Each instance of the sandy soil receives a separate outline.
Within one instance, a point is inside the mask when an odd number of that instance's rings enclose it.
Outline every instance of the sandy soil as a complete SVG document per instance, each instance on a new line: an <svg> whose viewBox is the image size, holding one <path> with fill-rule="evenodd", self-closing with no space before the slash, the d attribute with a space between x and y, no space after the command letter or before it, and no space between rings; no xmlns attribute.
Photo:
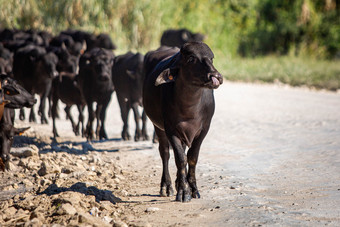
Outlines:
<svg viewBox="0 0 340 227"><path fill-rule="evenodd" d="M340 226L340 94L278 85L259 85L226 82L215 92L216 110L210 131L202 146L197 172L198 184L202 198L186 203L174 202L175 197L164 198L159 196L159 187L161 175L161 160L158 154L157 146L148 141L144 142L120 141L120 134L122 126L117 100L114 94L108 111L106 126L110 140L87 143L83 138L74 136L69 123L60 109L61 118L57 121L60 138L55 142L51 141L52 131L51 125L30 124L26 122L16 121L17 126L31 126L25 137L16 138L16 147L29 146L33 154L26 156L12 157L12 172L0 173L1 184L0 203L0 222L4 227L17 224L38 226L42 224L58 223L67 226L89 225L128 226L319 226L323 225ZM175 179L175 166L173 156L170 161L173 183ZM134 133L134 124L130 115L130 134ZM148 122L149 134L152 135L152 125ZM13 148L14 153L23 148Z"/></svg>

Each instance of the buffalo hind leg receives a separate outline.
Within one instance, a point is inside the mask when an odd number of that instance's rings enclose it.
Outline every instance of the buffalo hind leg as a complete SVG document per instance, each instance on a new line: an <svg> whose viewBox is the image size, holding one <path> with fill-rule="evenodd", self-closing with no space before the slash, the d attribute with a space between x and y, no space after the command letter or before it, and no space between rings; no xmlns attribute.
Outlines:
<svg viewBox="0 0 340 227"><path fill-rule="evenodd" d="M160 196L164 197L167 196L172 196L174 195L174 191L172 187L170 174L169 173L169 167L168 165L170 156L169 149L169 144L168 139L164 131L161 130L155 127L155 131L160 139L159 140L159 151L162 161L163 170L162 175L160 189Z"/></svg>
<svg viewBox="0 0 340 227"><path fill-rule="evenodd" d="M149 137L147 133L147 128L145 127L147 127L146 123L147 121L147 117L145 112L143 109L142 118L142 136L144 141L150 140L149 139Z"/></svg>
<svg viewBox="0 0 340 227"><path fill-rule="evenodd" d="M79 126L77 129L77 126L76 126L72 116L70 112L71 106L66 106L64 109L64 110L66 114L66 115L70 121L72 126L73 131L77 137L79 134Z"/></svg>
<svg viewBox="0 0 340 227"><path fill-rule="evenodd" d="M139 104L136 103L132 104L133 114L134 112L134 117L136 125L135 134L135 141L139 141L141 139L142 135L142 133L140 127L140 121L141 117L138 110L138 105Z"/></svg>
<svg viewBox="0 0 340 227"><path fill-rule="evenodd" d="M29 118L29 122L36 122L36 117L34 112L34 108L32 107L31 106Z"/></svg>

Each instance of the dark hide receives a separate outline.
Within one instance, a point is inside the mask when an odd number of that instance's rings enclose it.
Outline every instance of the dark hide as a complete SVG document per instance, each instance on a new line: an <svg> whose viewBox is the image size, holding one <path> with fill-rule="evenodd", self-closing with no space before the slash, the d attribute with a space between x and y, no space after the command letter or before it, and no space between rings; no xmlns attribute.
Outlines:
<svg viewBox="0 0 340 227"><path fill-rule="evenodd" d="M93 130L92 125L96 115L97 120L97 124L96 133L97 139L107 139L107 134L106 134L104 125L106 113L106 109L108 105L111 98L114 88L112 81L112 67L114 58L114 54L110 51L105 49L98 48L94 48L81 56L79 66L79 75L78 80L81 90L83 97L85 98L89 113L88 115L89 117L88 122L86 128L85 134L88 140L93 140ZM95 101L97 104L97 108L95 113L93 110L93 106L92 106Z"/></svg>
<svg viewBox="0 0 340 227"><path fill-rule="evenodd" d="M122 132L122 138L125 140L129 140L130 136L128 128L128 115L131 108L133 110L136 126L134 141L144 140L148 139L146 128L146 117L144 113L143 116L142 121L143 125L142 131L140 128L140 121L141 117L138 110L138 106L142 106L143 71L143 62L144 56L138 53L134 55L131 51L126 54L115 57L115 62L112 71L112 78L121 111L121 117L124 124Z"/></svg>
<svg viewBox="0 0 340 227"><path fill-rule="evenodd" d="M8 162L10 158L10 149L12 145L14 136L19 134L28 129L29 128L24 128L18 129L13 126L14 120L14 110L7 107L9 102L8 99L14 102L16 100L20 100L20 101L25 99L25 97L14 99L10 99L14 96L21 96L24 91L21 86L18 86L13 79L10 78L5 75L0 75L0 117L0 165L3 171L5 167L8 167ZM19 105L19 103L14 103L15 105Z"/></svg>
<svg viewBox="0 0 340 227"><path fill-rule="evenodd" d="M8 84L15 89L18 93L18 95L9 95L5 93L5 100L7 100L10 102L5 106L8 108L16 109L18 108L27 107L29 108L33 106L37 101L34 97L33 95L32 95L24 89L21 85L17 83L17 81L12 78L5 75L0 75L2 79L2 85L4 86Z"/></svg>
<svg viewBox="0 0 340 227"><path fill-rule="evenodd" d="M45 113L45 102L48 95L49 95L52 83L52 79L58 75L56 67L58 60L57 56L51 52L46 52L45 48L40 47L32 45L29 45L25 47L20 49L15 53L14 57L13 66L13 70L14 78L29 92L33 95L37 93L40 97L39 115L41 116L41 124L47 123L47 119ZM35 115L32 108L29 119L30 122L36 121ZM24 120L23 109L20 113L20 119Z"/></svg>
<svg viewBox="0 0 340 227"><path fill-rule="evenodd" d="M97 47L108 49L110 50L114 50L116 49L116 45L113 42L109 35L104 33L99 34L96 38L95 45Z"/></svg>
<svg viewBox="0 0 340 227"><path fill-rule="evenodd" d="M202 34L198 33L193 33L190 31L186 29L177 29L179 30L174 29L170 29L163 32L161 39L161 45L175 47L179 47L179 48L183 45L188 42L199 42L203 41L205 37Z"/></svg>
<svg viewBox="0 0 340 227"><path fill-rule="evenodd" d="M50 42L50 46L51 48L56 47L60 48L64 45L65 45L69 53L75 56L80 57L80 55L84 53L86 49L86 43L85 41L81 42L75 42L71 36L70 35L62 34L57 35L59 36L53 37L53 38Z"/></svg>
<svg viewBox="0 0 340 227"><path fill-rule="evenodd" d="M72 37L74 41L82 43L85 41L87 47L87 51L91 50L96 47L100 48L104 48L110 50L115 50L116 46L108 34L102 33L96 36L95 34L79 30L74 30L68 29L70 30L62 31L61 34L68 35Z"/></svg>
<svg viewBox="0 0 340 227"><path fill-rule="evenodd" d="M213 89L218 88L223 82L222 77L213 65L212 60L214 56L211 50L206 44L199 42L192 42L184 45L179 52L173 55L172 51L162 50L170 54L167 56L161 51L153 53L156 55L162 55L166 58L158 64L151 73L147 74L144 82L143 93L143 99L144 109L147 115L154 124L156 133L159 138L159 150L163 164L163 171L161 183L161 196L170 196L173 192L168 168L169 152L169 147L170 143L174 151L177 170L176 188L177 192L176 200L186 202L191 200L191 197L200 198L196 183L195 171L199 153L200 147L209 129L215 106L213 93ZM186 147L189 148L186 155Z"/></svg>
<svg viewBox="0 0 340 227"><path fill-rule="evenodd" d="M79 129L81 123L81 134L83 137L84 131L84 121L83 110L86 104L76 80L76 74L66 74L62 73L59 77L54 78L52 84L52 89L51 93L53 106L52 104L53 133L55 138L59 136L57 132L55 120L57 116L57 105L59 100L66 104L65 111L68 118L70 119L72 126L75 135L79 135ZM77 125L75 124L70 112L71 105L76 105L79 112L79 116Z"/></svg>

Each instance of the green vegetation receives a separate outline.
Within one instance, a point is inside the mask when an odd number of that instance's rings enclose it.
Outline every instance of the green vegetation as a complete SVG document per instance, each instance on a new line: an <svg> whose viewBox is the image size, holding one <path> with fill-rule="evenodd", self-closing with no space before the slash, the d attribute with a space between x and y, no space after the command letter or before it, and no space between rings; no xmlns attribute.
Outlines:
<svg viewBox="0 0 340 227"><path fill-rule="evenodd" d="M293 86L300 86L305 85L309 87L313 87L319 89L336 90L340 88L340 69L339 62L307 58L287 57L280 57L266 56L268 57L250 58L238 58L221 61L216 62L216 66L227 79L233 81L260 82L279 82L292 85Z"/></svg>
<svg viewBox="0 0 340 227"><path fill-rule="evenodd" d="M98 33L102 32L109 33L118 47L117 54L123 53L129 50L136 50L144 53L159 46L160 36L165 29L185 27L195 32L200 32L208 36L206 41L216 55L216 64L226 77L233 80L260 81L272 82L276 79L282 82L297 85L305 84L309 86L321 87L332 89L340 88L339 61L334 60L340 51L340 4L338 0L209 0L194 1L190 0L164 0L160 1L150 0L93 0L89 1L75 0L0 0L1 9L0 16L0 27L33 28L46 30L55 34L68 28L80 29Z"/></svg>

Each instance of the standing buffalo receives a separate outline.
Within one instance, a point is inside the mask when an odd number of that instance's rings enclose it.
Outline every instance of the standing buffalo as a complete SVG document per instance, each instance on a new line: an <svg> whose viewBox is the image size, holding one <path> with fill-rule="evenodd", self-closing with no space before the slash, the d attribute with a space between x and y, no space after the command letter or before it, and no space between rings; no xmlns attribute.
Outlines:
<svg viewBox="0 0 340 227"><path fill-rule="evenodd" d="M139 122L141 117L138 110L138 106L142 106L143 71L143 61L144 57L141 53L134 54L131 52L129 52L124 55L117 56L112 70L112 78L115 89L120 107L121 111L121 116L124 124L122 132L122 138L125 140L130 140L130 135L128 129L128 115L131 107L133 111L136 124L135 137L134 136L135 141L139 141L142 138L147 141L146 122L146 116L143 111L143 127L141 132Z"/></svg>
<svg viewBox="0 0 340 227"><path fill-rule="evenodd" d="M99 48L103 48L111 50L115 50L116 48L115 44L113 42L108 34L102 33L96 36L95 34L79 30L72 30L68 29L70 30L62 31L61 34L68 35L72 37L74 41L83 43L84 41L86 42L87 50L90 50L97 47Z"/></svg>
<svg viewBox="0 0 340 227"><path fill-rule="evenodd" d="M205 37L202 34L198 33L193 33L190 31L186 29L180 29L176 30L174 29L170 29L165 31L164 31L162 36L161 39L161 45L165 46L178 47L180 48L182 45L188 42L199 42L203 41Z"/></svg>
<svg viewBox="0 0 340 227"><path fill-rule="evenodd" d="M183 45L180 51L175 54L167 49L154 52L148 55L148 58L153 58L158 55L162 55L165 59L159 63L152 72L147 74L144 82L143 93L143 102L146 113L153 123L159 140L159 151L162 159L163 169L160 192L161 196L169 196L173 194L172 186L168 168L169 152L169 146L170 144L174 151L177 170L176 186L177 192L176 200L186 202L191 200L191 197L197 198L201 197L197 189L195 172L201 145L209 129L215 106L213 90L219 87L223 82L222 77L213 65L213 53L207 45L201 42L191 42ZM187 146L189 148L186 155L185 151Z"/></svg>
<svg viewBox="0 0 340 227"><path fill-rule="evenodd" d="M81 56L79 66L79 76L78 80L80 88L81 88L82 94L85 99L88 109L88 121L85 134L88 140L93 140L93 130L92 125L95 117L95 113L93 110L93 102L97 103L96 115L97 119L97 124L96 135L98 139L108 139L107 135L105 131L104 122L105 121L106 109L108 105L111 98L114 88L112 81L112 69L114 58L113 52L105 49L98 48L94 48Z"/></svg>
<svg viewBox="0 0 340 227"><path fill-rule="evenodd" d="M41 117L41 123L43 124L48 122L45 113L45 105L46 97L49 95L52 83L52 79L58 75L56 67L58 60L57 56L53 52L48 52L42 47L32 45L28 45L22 48L21 48L15 53L13 63L13 70L14 78L20 82L26 90L32 94L40 94L40 99L39 114ZM36 120L35 115L33 109L31 109L29 120L35 122ZM23 110L20 114L20 119L24 119Z"/></svg>
<svg viewBox="0 0 340 227"><path fill-rule="evenodd" d="M52 100L52 108L53 130L54 138L59 136L57 132L55 121L57 114L57 105L59 99L66 104L65 111L67 116L71 121L73 132L74 130L75 135L79 135L79 129L81 123L81 131L82 137L84 132L83 118L83 110L86 104L76 80L77 76L75 74L65 73L61 73L59 77L54 78L52 84L51 96ZM76 105L78 109L79 114L78 121L77 125L75 124L71 115L70 110L72 105Z"/></svg>

